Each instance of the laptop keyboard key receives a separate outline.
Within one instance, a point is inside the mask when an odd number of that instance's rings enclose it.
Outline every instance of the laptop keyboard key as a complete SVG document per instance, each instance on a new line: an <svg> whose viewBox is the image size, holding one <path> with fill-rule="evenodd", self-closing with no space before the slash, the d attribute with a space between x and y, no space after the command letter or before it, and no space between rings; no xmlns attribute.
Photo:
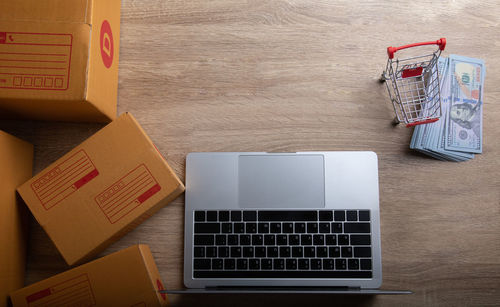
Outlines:
<svg viewBox="0 0 500 307"><path fill-rule="evenodd" d="M320 223L319 226L319 233L328 233L332 232L330 230L330 223Z"/></svg>
<svg viewBox="0 0 500 307"><path fill-rule="evenodd" d="M217 248L215 247L207 247L206 250L206 257L209 258L213 258L217 257Z"/></svg>
<svg viewBox="0 0 500 307"><path fill-rule="evenodd" d="M194 218L195 218L195 222L204 222L205 220L205 212L203 211L195 211Z"/></svg>
<svg viewBox="0 0 500 307"><path fill-rule="evenodd" d="M203 247L194 247L194 257L205 257L205 248Z"/></svg>
<svg viewBox="0 0 500 307"><path fill-rule="evenodd" d="M334 213L334 220L337 221L345 221L345 211L343 210L335 210Z"/></svg>
<svg viewBox="0 0 500 307"><path fill-rule="evenodd" d="M194 228L194 232L197 233L220 233L220 223L195 223Z"/></svg>
<svg viewBox="0 0 500 307"><path fill-rule="evenodd" d="M278 247L267 247L267 257L272 258L277 258L279 255Z"/></svg>
<svg viewBox="0 0 500 307"><path fill-rule="evenodd" d="M269 223L258 223L258 232L261 233L269 233Z"/></svg>
<svg viewBox="0 0 500 307"><path fill-rule="evenodd" d="M257 219L257 212L255 211L243 211L243 220L246 221L256 221Z"/></svg>
<svg viewBox="0 0 500 307"><path fill-rule="evenodd" d="M254 247L243 247L243 257L249 258L253 258L254 256Z"/></svg>
<svg viewBox="0 0 500 307"><path fill-rule="evenodd" d="M359 213L359 221L370 221L370 211L366 210L360 210Z"/></svg>
<svg viewBox="0 0 500 307"><path fill-rule="evenodd" d="M309 259L299 259L298 262L298 266L299 270L309 270Z"/></svg>
<svg viewBox="0 0 500 307"><path fill-rule="evenodd" d="M319 221L333 221L333 212L331 211L319 211Z"/></svg>
<svg viewBox="0 0 500 307"><path fill-rule="evenodd" d="M304 223L295 223L295 233L306 233L306 224Z"/></svg>
<svg viewBox="0 0 500 307"><path fill-rule="evenodd" d="M266 256L266 248L264 247L258 246L260 247L255 247L255 257L261 258L265 258Z"/></svg>
<svg viewBox="0 0 500 307"><path fill-rule="evenodd" d="M340 247L330 247L329 250L329 257L332 258L339 258L340 256Z"/></svg>
<svg viewBox="0 0 500 307"><path fill-rule="evenodd" d="M371 270L372 268L372 264L371 259L361 259L360 262L360 266L361 270Z"/></svg>
<svg viewBox="0 0 500 307"><path fill-rule="evenodd" d="M229 211L219 211L219 221L222 222L229 221Z"/></svg>
<svg viewBox="0 0 500 307"><path fill-rule="evenodd" d="M207 221L212 222L210 221L214 222L212 221L217 221L217 211L207 211L206 215L207 219Z"/></svg>
<svg viewBox="0 0 500 307"><path fill-rule="evenodd" d="M303 256L303 249L305 248L301 247L292 247L292 256L296 258L302 258Z"/></svg>
<svg viewBox="0 0 500 307"><path fill-rule="evenodd" d="M273 263L274 265L274 269L277 270L284 270L285 266L285 262L284 259L274 259Z"/></svg>
<svg viewBox="0 0 500 307"><path fill-rule="evenodd" d="M230 233L234 232L232 230L232 224L230 223L222 223L221 228L223 229L221 229L222 231L220 232L225 233Z"/></svg>
<svg viewBox="0 0 500 307"><path fill-rule="evenodd" d="M248 268L248 259L237 259L237 269L240 270L247 270Z"/></svg>
<svg viewBox="0 0 500 307"><path fill-rule="evenodd" d="M324 239L324 235L314 235L313 238L313 244L316 245L323 245L325 244Z"/></svg>
<svg viewBox="0 0 500 307"><path fill-rule="evenodd" d="M251 236L249 235L240 235L240 245L251 245Z"/></svg>
<svg viewBox="0 0 500 307"><path fill-rule="evenodd" d="M231 221L236 222L240 222L242 220L242 216L241 211L231 211Z"/></svg>
<svg viewBox="0 0 500 307"><path fill-rule="evenodd" d="M289 245L299 245L300 243L299 235L289 235L288 240L289 238Z"/></svg>
<svg viewBox="0 0 500 307"><path fill-rule="evenodd" d="M308 223L307 226L307 232L310 233L318 233L318 223Z"/></svg>
<svg viewBox="0 0 500 307"><path fill-rule="evenodd" d="M316 256L315 251L315 247L304 247L303 249L304 253L304 257L308 257L313 258Z"/></svg>
<svg viewBox="0 0 500 307"><path fill-rule="evenodd" d="M349 235L338 235L338 244L341 245L349 245Z"/></svg>
<svg viewBox="0 0 500 307"><path fill-rule="evenodd" d="M235 259L224 259L224 270L234 270L235 268Z"/></svg>
<svg viewBox="0 0 500 307"><path fill-rule="evenodd" d="M229 257L229 247L220 247L219 246L218 251L219 258L225 258Z"/></svg>
<svg viewBox="0 0 500 307"><path fill-rule="evenodd" d="M276 245L275 239L275 235L264 235L264 244L267 245Z"/></svg>
<svg viewBox="0 0 500 307"><path fill-rule="evenodd" d="M263 235L252 235L252 245L263 245Z"/></svg>
<svg viewBox="0 0 500 307"><path fill-rule="evenodd" d="M244 223L234 223L233 225L233 229L234 233L238 234L240 233L244 233L245 231Z"/></svg>
<svg viewBox="0 0 500 307"><path fill-rule="evenodd" d="M231 247L230 252L230 256L233 258L237 258L241 257L241 247L237 246L239 247Z"/></svg>
<svg viewBox="0 0 500 307"><path fill-rule="evenodd" d="M228 235L227 237L227 241L228 245L237 245L239 244L238 235Z"/></svg>
<svg viewBox="0 0 500 307"><path fill-rule="evenodd" d="M334 260L332 259L323 259L323 269L326 270L333 270L334 268Z"/></svg>
<svg viewBox="0 0 500 307"><path fill-rule="evenodd" d="M293 223L283 223L283 233L293 233Z"/></svg>
<svg viewBox="0 0 500 307"><path fill-rule="evenodd" d="M342 233L343 231L342 223L332 223L331 226L332 233Z"/></svg>
<svg viewBox="0 0 500 307"><path fill-rule="evenodd" d="M312 245L312 235L301 235L301 245Z"/></svg>
<svg viewBox="0 0 500 307"><path fill-rule="evenodd" d="M322 266L322 262L321 259L311 259L310 262L311 270L321 270Z"/></svg>
<svg viewBox="0 0 500 307"><path fill-rule="evenodd" d="M351 270L359 270L359 259L348 259L348 269Z"/></svg>
<svg viewBox="0 0 500 307"><path fill-rule="evenodd" d="M212 270L222 270L223 268L223 260L221 259L212 259Z"/></svg>
<svg viewBox="0 0 500 307"><path fill-rule="evenodd" d="M255 223L246 223L246 233L257 233L257 224Z"/></svg>
<svg viewBox="0 0 500 307"><path fill-rule="evenodd" d="M211 268L211 260L209 259L194 259L194 269L201 270L210 270Z"/></svg>
<svg viewBox="0 0 500 307"><path fill-rule="evenodd" d="M214 245L214 235L194 235L194 245Z"/></svg>
<svg viewBox="0 0 500 307"><path fill-rule="evenodd" d="M272 270L272 259L261 259L261 269L264 270Z"/></svg>
<svg viewBox="0 0 500 307"><path fill-rule="evenodd" d="M338 270L345 270L347 269L346 260L347 259L336 259L335 262L335 268Z"/></svg>
<svg viewBox="0 0 500 307"><path fill-rule="evenodd" d="M270 232L273 233L277 233L277 234L281 233L281 224L279 223L271 223L270 226Z"/></svg>
<svg viewBox="0 0 500 307"><path fill-rule="evenodd" d="M319 258L324 258L328 257L328 252L327 247L316 247L316 257Z"/></svg>
<svg viewBox="0 0 500 307"><path fill-rule="evenodd" d="M352 247L348 246L349 247L342 247L341 250L341 254L343 258L352 257Z"/></svg>
<svg viewBox="0 0 500 307"><path fill-rule="evenodd" d="M249 269L252 270L259 270L260 268L260 259L249 259Z"/></svg>
<svg viewBox="0 0 500 307"><path fill-rule="evenodd" d="M277 235L276 237L276 241L277 245L286 245L288 244L287 235Z"/></svg>
<svg viewBox="0 0 500 307"><path fill-rule="evenodd" d="M227 238L226 235L216 235L215 242L216 240L216 245L226 245L227 240L225 239Z"/></svg>
<svg viewBox="0 0 500 307"><path fill-rule="evenodd" d="M355 247L354 250L354 256L360 258L364 258L371 257L371 248L369 247Z"/></svg>
<svg viewBox="0 0 500 307"><path fill-rule="evenodd" d="M279 250L279 257L282 258L287 258L291 256L291 248L287 246L288 247L280 247Z"/></svg>
<svg viewBox="0 0 500 307"><path fill-rule="evenodd" d="M371 239L370 235L351 235L350 238L350 244L353 245L371 245Z"/></svg>
<svg viewBox="0 0 500 307"><path fill-rule="evenodd" d="M357 211L354 211L351 210L347 211L347 221L356 221L358 220L358 216Z"/></svg>
<svg viewBox="0 0 500 307"><path fill-rule="evenodd" d="M296 270L297 268L297 259L286 259L286 269L289 270Z"/></svg>
<svg viewBox="0 0 500 307"><path fill-rule="evenodd" d="M370 233L370 223L360 223L362 222L354 223L346 223L348 222L344 223L344 232L347 233Z"/></svg>
<svg viewBox="0 0 500 307"><path fill-rule="evenodd" d="M336 245L337 241L336 239L336 235L326 235L325 237L325 241L326 245Z"/></svg>
<svg viewBox="0 0 500 307"><path fill-rule="evenodd" d="M317 221L318 219L316 211L259 211L259 221Z"/></svg>

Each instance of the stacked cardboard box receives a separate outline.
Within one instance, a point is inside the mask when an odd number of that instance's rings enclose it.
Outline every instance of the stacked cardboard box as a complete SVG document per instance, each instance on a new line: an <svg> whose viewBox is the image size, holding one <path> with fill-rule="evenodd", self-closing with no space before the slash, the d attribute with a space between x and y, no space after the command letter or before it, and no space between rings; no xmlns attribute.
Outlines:
<svg viewBox="0 0 500 307"><path fill-rule="evenodd" d="M0 249L0 307L7 306L7 299L8 293L23 286L24 280L26 249L27 220L27 210L16 196L15 188L32 176L33 154L33 146L0 130L0 168L2 179L0 186L0 243L2 247Z"/></svg>
<svg viewBox="0 0 500 307"><path fill-rule="evenodd" d="M120 23L120 0L4 0L0 2L0 118L22 118L44 120L108 122L116 117L118 73L118 66Z"/></svg>

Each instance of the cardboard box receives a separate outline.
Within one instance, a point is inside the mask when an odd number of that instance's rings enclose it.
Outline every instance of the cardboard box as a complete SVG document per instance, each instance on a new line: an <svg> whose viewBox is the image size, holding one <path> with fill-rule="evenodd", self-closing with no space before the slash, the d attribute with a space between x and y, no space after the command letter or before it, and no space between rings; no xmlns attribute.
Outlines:
<svg viewBox="0 0 500 307"><path fill-rule="evenodd" d="M26 253L27 221L27 210L24 205L19 203L16 193L16 188L32 176L33 156L33 146L0 130L0 171L2 178L0 186L0 296L0 307L7 306L7 299L8 293L24 286L24 278Z"/></svg>
<svg viewBox="0 0 500 307"><path fill-rule="evenodd" d="M0 118L21 118L42 120L87 121L108 122L116 118L120 21L120 0L1 0L0 5Z"/></svg>
<svg viewBox="0 0 500 307"><path fill-rule="evenodd" d="M14 306L122 306L167 306L167 295L158 293L163 287L156 264L147 245L136 245L123 250L106 256L81 266L75 268L11 293L11 299Z"/></svg>
<svg viewBox="0 0 500 307"><path fill-rule="evenodd" d="M184 186L131 114L125 113L17 189L36 219L52 240L68 264L72 265L89 259L123 236L178 196L184 191Z"/></svg>

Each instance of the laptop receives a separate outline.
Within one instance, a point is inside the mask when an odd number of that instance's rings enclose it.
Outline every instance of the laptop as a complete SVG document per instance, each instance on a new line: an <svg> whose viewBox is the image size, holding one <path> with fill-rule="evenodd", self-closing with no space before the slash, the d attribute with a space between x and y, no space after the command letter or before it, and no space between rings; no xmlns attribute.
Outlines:
<svg viewBox="0 0 500 307"><path fill-rule="evenodd" d="M378 168L376 153L371 152L307 152L285 153L245 152L226 152L222 153L188 153L186 163L185 228L184 261L184 283L187 289L167 293L205 293L209 292L232 293L340 293L394 294L411 293L407 291L378 291L382 281L379 206Z"/></svg>

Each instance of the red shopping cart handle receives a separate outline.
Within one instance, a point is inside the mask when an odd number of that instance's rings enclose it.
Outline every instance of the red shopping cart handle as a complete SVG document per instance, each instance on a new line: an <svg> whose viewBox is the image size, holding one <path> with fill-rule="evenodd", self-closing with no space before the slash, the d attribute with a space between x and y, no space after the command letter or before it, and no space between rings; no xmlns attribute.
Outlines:
<svg viewBox="0 0 500 307"><path fill-rule="evenodd" d="M435 41L423 42L411 44L406 45L398 47L388 47L387 50L388 55L390 59L393 59L394 55L394 53L398 51L399 50L405 49L413 47L427 45L431 45L436 44L434 45L439 45L439 48L442 52L445 48L446 44L446 39L444 38L440 38L439 40Z"/></svg>
<svg viewBox="0 0 500 307"><path fill-rule="evenodd" d="M420 121L409 123L405 126L408 127L412 127L417 125L430 123L435 122L439 120L439 118L435 118L431 119Z"/></svg>

